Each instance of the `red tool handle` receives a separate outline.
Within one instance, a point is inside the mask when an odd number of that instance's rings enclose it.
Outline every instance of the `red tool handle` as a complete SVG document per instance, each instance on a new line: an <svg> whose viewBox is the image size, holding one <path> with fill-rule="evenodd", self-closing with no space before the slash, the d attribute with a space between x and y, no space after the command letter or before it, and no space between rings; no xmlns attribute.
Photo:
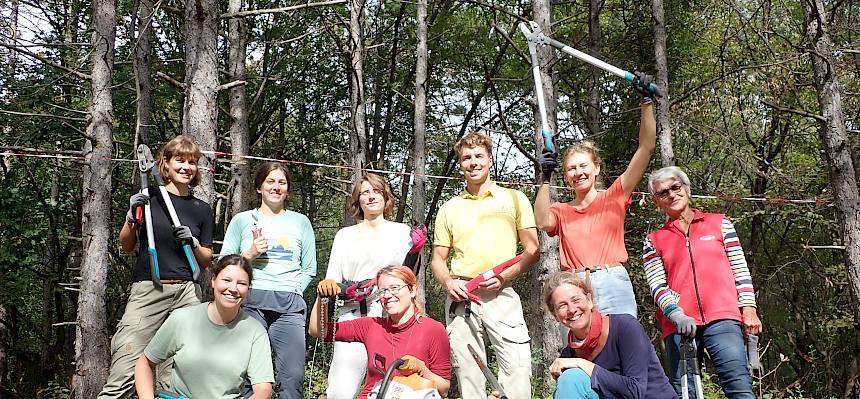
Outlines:
<svg viewBox="0 0 860 399"><path fill-rule="evenodd" d="M504 270L519 262L524 255L520 254L509 260L502 263L483 273L472 279L466 283L466 290L470 292L478 288L480 283L489 279L497 276Z"/></svg>

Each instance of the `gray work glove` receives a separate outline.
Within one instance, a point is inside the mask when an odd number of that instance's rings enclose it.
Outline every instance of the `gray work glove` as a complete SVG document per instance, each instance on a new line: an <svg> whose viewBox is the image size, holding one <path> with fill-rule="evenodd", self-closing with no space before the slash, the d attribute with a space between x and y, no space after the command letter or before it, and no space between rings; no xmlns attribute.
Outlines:
<svg viewBox="0 0 860 399"><path fill-rule="evenodd" d="M555 159L556 153L545 148L539 158L539 162L541 170L541 176L542 180L541 183L552 183L552 174L555 170L557 166L557 163Z"/></svg>
<svg viewBox="0 0 860 399"><path fill-rule="evenodd" d="M644 73L640 71L634 72L634 79L632 83L633 88L640 94L641 98L641 103L646 103L653 102L655 97L661 95L656 92L652 93L649 89L649 86L654 83L654 79L651 75Z"/></svg>
<svg viewBox="0 0 860 399"><path fill-rule="evenodd" d="M666 316L675 324L677 332L683 336L691 338L695 336L696 330L696 324L694 319L686 314L681 307L678 307L668 314Z"/></svg>
<svg viewBox="0 0 860 399"><path fill-rule="evenodd" d="M139 222L136 220L135 213L136 209L140 207L145 205L149 200L149 195L142 193L138 193L131 196L129 200L129 209L126 216L127 221L132 224L136 224Z"/></svg>
<svg viewBox="0 0 860 399"><path fill-rule="evenodd" d="M192 249L196 249L199 245L199 241L193 236L189 227L182 225L174 227L174 239L179 242L191 245Z"/></svg>

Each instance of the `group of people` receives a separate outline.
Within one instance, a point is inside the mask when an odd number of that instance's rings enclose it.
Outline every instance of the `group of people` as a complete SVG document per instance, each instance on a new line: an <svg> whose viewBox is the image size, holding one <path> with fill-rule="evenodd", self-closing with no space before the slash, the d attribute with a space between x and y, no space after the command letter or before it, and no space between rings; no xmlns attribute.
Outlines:
<svg viewBox="0 0 860 399"><path fill-rule="evenodd" d="M202 267L212 262L213 222L211 207L189 194L199 178L196 162L201 156L198 146L182 135L164 145L157 160L170 197L159 197L155 190L133 195L120 238L124 250L137 252L130 298L111 344L111 375L98 398L119 398L136 389L139 398L152 399L157 385L193 398L269 398L277 387L278 398L301 398L305 363L305 332L335 342L326 391L328 399L375 397L387 365L400 358L399 376L418 376L439 395L446 396L454 373L463 399L482 398L488 395L486 376L472 356L486 362L488 340L498 364L498 382L507 398L532 398L530 337L521 302L511 283L539 259L538 229L558 238L561 272L551 276L543 288L544 305L564 329L566 345L549 369L557 381L556 398L671 398L680 396L681 340L695 340L701 357L706 350L717 372L722 388L730 398L754 398L743 336L761 333L750 273L734 227L724 215L700 212L690 205L690 180L680 168L670 167L651 172L647 185L655 204L667 215L667 222L644 240L643 265L667 351L668 378L639 319L627 263L623 222L635 188L644 176L656 143L653 105L646 96L642 103L638 147L625 171L604 190L599 190L603 165L595 145L585 142L572 145L561 160L561 174L574 199L551 204L549 190L558 164L555 153L545 152L540 160L542 180L533 206L522 192L497 185L490 177L493 142L479 131L459 139L454 148L466 183L464 191L443 204L435 218L431 270L447 293L445 325L430 318L421 307L419 280L404 259L423 243L409 226L388 220L395 201L386 180L370 172L354 183L347 205L357 223L339 230L334 239L325 277L317 286L318 298L342 295L358 286L377 295L346 302L336 309L336 322L329 322L314 304L307 324L308 308L302 294L317 272L314 231L308 218L285 207L291 182L289 172L280 163L266 162L257 169L254 184L261 206L234 216L227 227L219 260L210 269L213 301L201 304L201 292L182 250L188 245ZM156 254L143 244L148 238L135 211L148 202L152 220ZM161 281L151 281L150 256L158 260ZM168 207L175 208L182 225L171 225Z"/></svg>

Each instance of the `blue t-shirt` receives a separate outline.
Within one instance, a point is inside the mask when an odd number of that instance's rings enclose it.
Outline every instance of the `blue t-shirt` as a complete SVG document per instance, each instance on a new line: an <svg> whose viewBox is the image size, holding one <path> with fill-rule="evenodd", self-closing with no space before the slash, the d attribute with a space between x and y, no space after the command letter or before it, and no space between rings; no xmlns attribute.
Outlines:
<svg viewBox="0 0 860 399"><path fill-rule="evenodd" d="M263 290L295 293L301 295L317 271L315 237L310 221L305 215L288 210L277 216L264 216L256 209L236 214L231 220L225 233L221 254L240 254L253 245L253 232L254 226L261 229L263 236L267 238L268 250L252 261L254 269L252 290Z"/></svg>
<svg viewBox="0 0 860 399"><path fill-rule="evenodd" d="M605 346L593 361L595 365L591 378L591 388L604 398L678 399L677 395L670 383L658 359L654 348L640 323L633 316L625 314L612 314L608 316L610 324L609 333ZM566 358L577 357L569 345L562 350L561 357Z"/></svg>

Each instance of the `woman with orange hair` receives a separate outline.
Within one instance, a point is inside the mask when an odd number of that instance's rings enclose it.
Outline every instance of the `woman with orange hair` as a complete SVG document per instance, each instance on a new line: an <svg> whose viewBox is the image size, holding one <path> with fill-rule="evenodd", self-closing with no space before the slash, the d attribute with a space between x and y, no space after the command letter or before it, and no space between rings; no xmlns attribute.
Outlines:
<svg viewBox="0 0 860 399"><path fill-rule="evenodd" d="M379 270L388 265L402 264L407 254L413 246L410 227L405 224L387 220L394 206L394 198L387 182L378 174L368 173L354 184L348 203L348 210L358 223L341 229L335 234L325 278L318 285L318 294L325 296L336 296L341 294L341 286L360 285L364 281L369 286ZM335 342L328 377L326 396L330 399L354 399L365 375L365 346L360 342ZM338 307L336 317L338 321L346 321L365 316L380 317L383 313L380 303L361 299L346 301L343 306Z"/></svg>
<svg viewBox="0 0 860 399"><path fill-rule="evenodd" d="M402 375L416 374L432 382L441 395L445 396L450 386L451 363L450 358L450 346L445 328L441 323L426 316L418 304L419 286L415 275L409 267L392 265L382 268L376 275L378 289L381 294L381 304L388 317L365 317L330 324L326 329L326 339L347 342L362 342L365 346L368 366L363 388L358 398L362 399L367 398L375 384L383 379L383 373L374 367L378 356L384 357L388 363L402 357L406 363L397 371ZM311 312L310 335L320 338L318 308L315 304Z"/></svg>

